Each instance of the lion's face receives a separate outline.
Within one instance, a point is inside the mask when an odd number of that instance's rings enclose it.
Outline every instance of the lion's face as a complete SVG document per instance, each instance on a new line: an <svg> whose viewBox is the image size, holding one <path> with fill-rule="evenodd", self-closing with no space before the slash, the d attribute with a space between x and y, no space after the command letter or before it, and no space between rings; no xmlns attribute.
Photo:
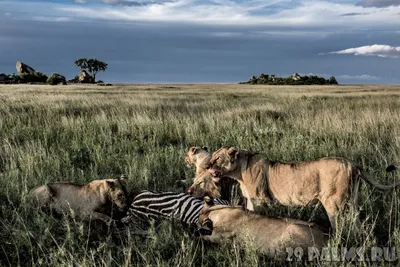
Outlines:
<svg viewBox="0 0 400 267"><path fill-rule="evenodd" d="M211 175L207 172L203 173L205 174L199 176L195 178L192 186L188 189L188 193L192 195L193 197L198 198L202 198L206 195L207 195L213 198L220 198L221 196L221 191L220 187L218 183L220 178L216 178Z"/></svg>
<svg viewBox="0 0 400 267"><path fill-rule="evenodd" d="M220 177L230 172L234 171L237 167L238 157L239 151L237 148L233 147L223 147L213 153L210 161L207 167L208 171L215 177Z"/></svg>
<svg viewBox="0 0 400 267"><path fill-rule="evenodd" d="M126 184L124 179L107 179L106 182L108 189L109 196L113 204L114 204L122 211L126 210L127 206L126 189Z"/></svg>
<svg viewBox="0 0 400 267"><path fill-rule="evenodd" d="M189 167L198 165L203 161L209 158L210 157L210 153L208 152L206 147L200 148L202 147L198 147L194 146L190 148L185 158L186 165Z"/></svg>

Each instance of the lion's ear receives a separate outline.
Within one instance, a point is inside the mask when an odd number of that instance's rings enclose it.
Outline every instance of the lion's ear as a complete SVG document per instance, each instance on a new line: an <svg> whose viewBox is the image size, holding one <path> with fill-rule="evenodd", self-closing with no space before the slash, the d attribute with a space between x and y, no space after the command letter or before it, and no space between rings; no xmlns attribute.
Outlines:
<svg viewBox="0 0 400 267"><path fill-rule="evenodd" d="M119 182L124 189L128 188L127 187L127 183L125 179L121 178L117 180L119 181Z"/></svg>
<svg viewBox="0 0 400 267"><path fill-rule="evenodd" d="M193 153L194 154L195 154L199 152L200 148L198 147L193 147L193 151L192 149Z"/></svg>
<svg viewBox="0 0 400 267"><path fill-rule="evenodd" d="M210 219L206 219L203 223L202 225L202 229L205 230L212 231L213 229L213 223Z"/></svg>
<svg viewBox="0 0 400 267"><path fill-rule="evenodd" d="M115 190L115 186L116 187L114 182L112 181L106 181L108 187L113 190L114 188Z"/></svg>
<svg viewBox="0 0 400 267"><path fill-rule="evenodd" d="M239 153L239 149L235 148L236 147L231 147L230 149L229 147L228 153L229 157L230 155L231 161L236 160Z"/></svg>
<svg viewBox="0 0 400 267"><path fill-rule="evenodd" d="M205 146L203 147L202 148L202 149L208 152L208 148Z"/></svg>

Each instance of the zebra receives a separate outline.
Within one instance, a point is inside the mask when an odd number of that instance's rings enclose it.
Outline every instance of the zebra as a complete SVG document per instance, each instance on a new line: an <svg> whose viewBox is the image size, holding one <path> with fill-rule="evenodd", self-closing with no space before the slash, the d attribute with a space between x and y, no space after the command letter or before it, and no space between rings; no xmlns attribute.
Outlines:
<svg viewBox="0 0 400 267"><path fill-rule="evenodd" d="M197 226L199 214L204 205L204 201L193 197L186 193L163 192L143 191L134 198L127 213L127 216L121 219L121 222L125 223L129 223L133 221L137 218L139 219L144 218L148 219L162 217L179 219L185 226ZM228 201L216 198L213 202L217 205L230 205L232 204Z"/></svg>

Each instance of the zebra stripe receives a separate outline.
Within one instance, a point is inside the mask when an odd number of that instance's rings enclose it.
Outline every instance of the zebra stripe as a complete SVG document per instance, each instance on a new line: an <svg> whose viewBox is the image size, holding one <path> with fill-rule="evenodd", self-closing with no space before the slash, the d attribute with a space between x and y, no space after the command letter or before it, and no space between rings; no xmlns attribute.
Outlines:
<svg viewBox="0 0 400 267"><path fill-rule="evenodd" d="M185 193L163 192L143 191L135 197L129 209L127 216L120 220L124 223L128 223L134 221L135 218L155 218L160 217L175 218L179 219L183 223L188 225L197 224L200 211L204 205L204 201L193 197ZM214 199L214 203L217 205L232 205L229 201L218 199Z"/></svg>

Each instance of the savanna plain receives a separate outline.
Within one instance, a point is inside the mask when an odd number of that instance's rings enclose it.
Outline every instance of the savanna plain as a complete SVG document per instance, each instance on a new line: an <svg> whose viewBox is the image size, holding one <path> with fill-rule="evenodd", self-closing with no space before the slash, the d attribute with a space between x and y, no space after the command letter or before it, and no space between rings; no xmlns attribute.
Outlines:
<svg viewBox="0 0 400 267"><path fill-rule="evenodd" d="M311 160L327 156L345 157L359 164L381 183L388 184L400 178L399 174L386 174L385 169L389 164L400 163L400 86L381 85L327 86L296 86L230 85L179 85L118 85L107 87L80 85L57 86L27 85L0 85L0 265L7 266L280 266L272 259L261 255L248 244L232 242L221 246L204 243L185 229L179 222L165 220L148 228L144 235L130 229L110 230L94 222L82 222L72 215L61 218L45 214L26 200L27 192L36 185L56 181L70 181L83 184L95 179L114 178L127 173L129 190L133 195L141 190L169 191L182 192L182 188L176 181L194 178L194 170L186 167L184 157L190 146L207 146L211 152L224 145L232 145L244 149L262 152L269 160L286 161ZM356 235L349 230L354 220L349 214L342 216L336 233L331 236L329 247L394 247L400 250L400 205L399 190L381 191L361 182L359 201L362 227ZM328 233L329 222L322 205L312 205L305 208L274 206L267 211L269 215L296 218L317 223ZM356 264L355 262L294 262L286 265L341 266ZM390 262L376 263L363 261L356 265L393 266Z"/></svg>

